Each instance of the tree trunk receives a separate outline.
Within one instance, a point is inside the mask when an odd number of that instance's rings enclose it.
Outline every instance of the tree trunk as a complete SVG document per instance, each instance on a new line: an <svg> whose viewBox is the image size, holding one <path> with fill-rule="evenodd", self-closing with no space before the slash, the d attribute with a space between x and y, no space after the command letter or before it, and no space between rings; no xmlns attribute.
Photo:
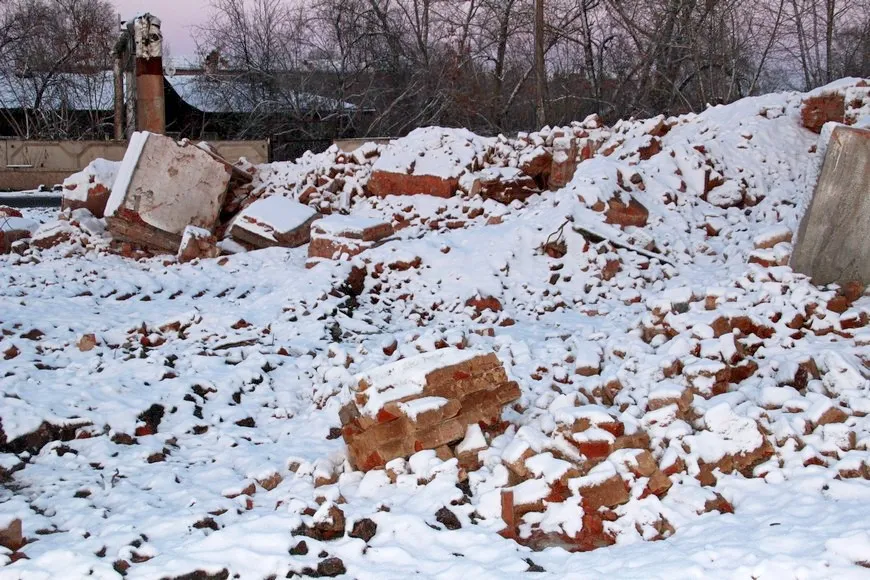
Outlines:
<svg viewBox="0 0 870 580"><path fill-rule="evenodd" d="M536 120L539 128L547 125L547 113L546 109L547 99L547 79L544 44L544 0L535 0L535 29L534 33L535 55L536 89Z"/></svg>

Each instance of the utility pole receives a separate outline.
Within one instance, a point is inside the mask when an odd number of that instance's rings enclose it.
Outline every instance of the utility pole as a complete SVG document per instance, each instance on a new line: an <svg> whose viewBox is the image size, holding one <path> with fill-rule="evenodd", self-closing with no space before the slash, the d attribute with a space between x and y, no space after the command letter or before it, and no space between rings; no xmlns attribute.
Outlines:
<svg viewBox="0 0 870 580"><path fill-rule="evenodd" d="M546 109L547 99L547 77L544 50L544 0L535 0L534 47L536 87L536 114L537 128L541 128L547 124L547 113Z"/></svg>

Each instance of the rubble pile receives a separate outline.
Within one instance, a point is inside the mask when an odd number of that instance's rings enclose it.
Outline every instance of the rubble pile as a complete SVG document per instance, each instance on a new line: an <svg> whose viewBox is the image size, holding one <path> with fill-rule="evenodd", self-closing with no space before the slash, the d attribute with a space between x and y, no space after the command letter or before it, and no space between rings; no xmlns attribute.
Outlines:
<svg viewBox="0 0 870 580"><path fill-rule="evenodd" d="M342 435L348 446L348 456L352 465L364 471L387 466L393 460L407 457L425 449L435 449L443 460L454 456L454 451L447 445L460 442L472 426L497 424L504 406L520 397L519 384L508 380L502 365L494 354L483 355L456 349L443 349L406 359L374 369L357 377L358 382L353 399L341 411Z"/></svg>
<svg viewBox="0 0 870 580"><path fill-rule="evenodd" d="M804 126L802 113L813 94L764 95L678 117L626 120L604 128L596 118L507 139L430 128L419 141L305 155L295 163L240 166L253 179L215 195L215 223L183 226L177 254L148 257L126 241L128 259L106 253L113 233L85 208L64 211L57 222L31 224L0 272L0 563L14 575L169 577L326 575L514 577L531 570L564 577L581 569L634 577L753 577L861 575L870 543L868 489L870 478L870 300L860 282L818 283L788 265L826 156L848 146L830 138L868 126L860 81L847 78L820 91L843 94L843 118L856 113L853 129L824 124L819 134ZM396 172L382 183L417 175L456 181L452 195L374 195L368 188L373 168L384 157ZM392 148L446 164L433 170Z"/></svg>

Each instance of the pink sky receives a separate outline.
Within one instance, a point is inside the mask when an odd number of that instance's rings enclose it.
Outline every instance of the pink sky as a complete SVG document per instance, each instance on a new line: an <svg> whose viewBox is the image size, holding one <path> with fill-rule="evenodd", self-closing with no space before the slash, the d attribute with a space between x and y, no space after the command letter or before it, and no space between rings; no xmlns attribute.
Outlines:
<svg viewBox="0 0 870 580"><path fill-rule="evenodd" d="M207 19L208 11L208 0L111 0L124 21L139 13L150 12L162 20L162 29L165 41L169 46L170 55L174 57L195 55L195 44L191 36L191 26L203 23Z"/></svg>

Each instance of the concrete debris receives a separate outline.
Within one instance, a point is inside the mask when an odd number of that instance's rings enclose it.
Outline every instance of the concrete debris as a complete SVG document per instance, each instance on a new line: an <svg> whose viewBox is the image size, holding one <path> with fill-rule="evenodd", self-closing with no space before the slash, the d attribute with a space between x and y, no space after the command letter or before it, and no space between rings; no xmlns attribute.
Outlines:
<svg viewBox="0 0 870 580"><path fill-rule="evenodd" d="M791 264L794 269L810 276L816 284L838 283L842 285L853 280L870 283L870 248L865 241L870 223L870 199L866 196L870 186L870 130L838 126L832 132L821 171L811 203L799 229Z"/></svg>
<svg viewBox="0 0 870 580"><path fill-rule="evenodd" d="M169 137L143 132L134 134L121 165L105 212L109 230L116 240L127 241L161 251L177 252L184 230L189 224L212 231L216 225L233 173L228 163L220 161L211 153L188 142L177 143Z"/></svg>
<svg viewBox="0 0 870 580"><path fill-rule="evenodd" d="M230 225L229 232L233 239L244 245L257 249L275 246L297 247L309 242L311 225L321 215L308 206L281 196L271 196L255 201L236 216Z"/></svg>
<svg viewBox="0 0 870 580"><path fill-rule="evenodd" d="M501 363L494 354L481 354L448 347L382 366L357 376L358 384L349 403L341 409L342 435L348 446L349 461L357 468L364 471L383 467L392 460L406 457L425 449L435 450L462 441L470 425L493 425L500 421L503 406L520 398L518 383L509 380Z"/></svg>

